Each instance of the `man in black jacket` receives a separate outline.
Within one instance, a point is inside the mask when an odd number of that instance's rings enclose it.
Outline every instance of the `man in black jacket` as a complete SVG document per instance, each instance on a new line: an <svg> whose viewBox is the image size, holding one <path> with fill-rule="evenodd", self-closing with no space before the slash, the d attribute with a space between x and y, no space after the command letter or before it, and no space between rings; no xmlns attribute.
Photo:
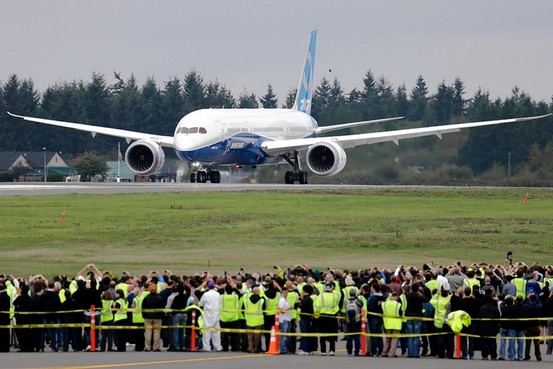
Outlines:
<svg viewBox="0 0 553 369"><path fill-rule="evenodd" d="M9 314L10 306L10 298L7 292L5 283L2 279L0 282L0 325L4 326L8 326L10 323L10 312ZM9 328L0 328L0 352L9 352L10 348L10 332Z"/></svg>
<svg viewBox="0 0 553 369"><path fill-rule="evenodd" d="M499 331L499 322L500 314L496 302L493 298L492 295L487 293L486 296L486 303L479 309L477 317L481 320L479 325L481 338L481 352L483 360L488 360L488 356L490 356L491 360L497 360L497 349L496 336Z"/></svg>
<svg viewBox="0 0 553 369"><path fill-rule="evenodd" d="M526 321L526 337L533 337L530 339L526 340L525 355L524 360L530 360L530 351L532 343L534 344L535 354L537 361L542 361L539 342L540 330L540 321L536 319ZM542 315L542 305L540 301L535 294L531 291L528 296L528 298L524 301L524 305L526 312L528 318L540 318Z"/></svg>
<svg viewBox="0 0 553 369"><path fill-rule="evenodd" d="M503 317L510 320L506 320L506 326L508 329L509 342L508 343L508 358L512 361L516 360L521 361L523 360L523 347L524 331L526 322L520 319L526 317L526 310L522 303L523 301L522 296L517 296L514 304L505 308ZM515 343L516 345L516 354L515 351Z"/></svg>
<svg viewBox="0 0 553 369"><path fill-rule="evenodd" d="M157 292L157 283L150 282L148 289L150 294L143 299L142 306L143 311L142 315L144 319L145 333L145 347L144 351L161 351L160 347L161 345L161 327L163 315L162 309L165 307L161 296ZM150 311L153 309L161 309L158 311ZM152 344L152 334L153 336L153 347Z"/></svg>

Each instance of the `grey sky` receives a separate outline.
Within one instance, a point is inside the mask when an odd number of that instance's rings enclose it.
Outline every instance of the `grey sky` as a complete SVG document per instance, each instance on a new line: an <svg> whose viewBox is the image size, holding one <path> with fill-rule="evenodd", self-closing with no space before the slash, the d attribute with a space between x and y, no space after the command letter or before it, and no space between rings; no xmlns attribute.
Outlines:
<svg viewBox="0 0 553 369"><path fill-rule="evenodd" d="M523 1L500 0L430 1L399 0L379 1L330 1L326 0L282 1L245 0L233 1L136 0L54 1L32 0L0 2L0 83L13 73L22 78L31 78L39 91L59 81L89 80L93 71L103 73L111 84L113 71L119 71L126 80L133 72L141 86L148 76L153 76L159 85L173 76L181 78L194 68L201 73L206 81L217 79L237 96L246 89L260 96L265 93L267 84L272 83L281 104L289 88L296 88L310 30L319 30L315 76L318 83L324 75L329 79L338 78L346 92L362 85L362 79L370 68L376 76L384 75L395 87L405 82L409 92L420 74L424 77L432 94L442 79L451 84L457 75L465 82L468 98L480 87L489 90L493 97L506 98L515 84L535 99L550 102L553 95L553 74L551 68L553 57L553 2L549 0Z"/></svg>

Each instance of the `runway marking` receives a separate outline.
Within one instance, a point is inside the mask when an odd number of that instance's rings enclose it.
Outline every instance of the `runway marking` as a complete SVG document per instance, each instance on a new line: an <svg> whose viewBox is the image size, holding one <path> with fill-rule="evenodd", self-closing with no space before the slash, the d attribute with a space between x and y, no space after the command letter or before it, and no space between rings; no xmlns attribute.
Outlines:
<svg viewBox="0 0 553 369"><path fill-rule="evenodd" d="M136 366L157 365L169 364L182 363L192 362L213 361L236 359L253 358L260 357L267 357L266 355L260 354L251 354L247 355L234 356L212 357L208 357L189 359L165 360L159 361L137 362L122 363L106 364L84 365L78 366L65 366L47 367L43 367L25 368L28 369L94 369L107 368L130 367Z"/></svg>

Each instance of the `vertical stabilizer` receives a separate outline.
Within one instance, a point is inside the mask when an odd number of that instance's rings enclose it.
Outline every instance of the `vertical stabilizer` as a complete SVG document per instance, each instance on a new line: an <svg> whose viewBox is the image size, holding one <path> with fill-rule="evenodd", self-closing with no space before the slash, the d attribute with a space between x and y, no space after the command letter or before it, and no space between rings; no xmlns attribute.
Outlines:
<svg viewBox="0 0 553 369"><path fill-rule="evenodd" d="M317 30L313 30L310 35L309 43L301 76L297 91L296 98L292 109L304 112L310 115L311 111L312 94L313 86L314 71Z"/></svg>

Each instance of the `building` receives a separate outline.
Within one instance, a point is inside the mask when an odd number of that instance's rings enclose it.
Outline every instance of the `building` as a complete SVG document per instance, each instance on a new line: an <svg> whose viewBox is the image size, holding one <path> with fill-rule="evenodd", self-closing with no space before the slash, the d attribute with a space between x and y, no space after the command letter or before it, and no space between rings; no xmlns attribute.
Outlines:
<svg viewBox="0 0 553 369"><path fill-rule="evenodd" d="M24 182L42 182L45 178L45 173L47 179L51 179L55 178L63 181L65 177L70 175L72 171L66 162L59 153L46 151L30 152L19 151L17 152L0 152L0 171L2 180L12 180Z"/></svg>

